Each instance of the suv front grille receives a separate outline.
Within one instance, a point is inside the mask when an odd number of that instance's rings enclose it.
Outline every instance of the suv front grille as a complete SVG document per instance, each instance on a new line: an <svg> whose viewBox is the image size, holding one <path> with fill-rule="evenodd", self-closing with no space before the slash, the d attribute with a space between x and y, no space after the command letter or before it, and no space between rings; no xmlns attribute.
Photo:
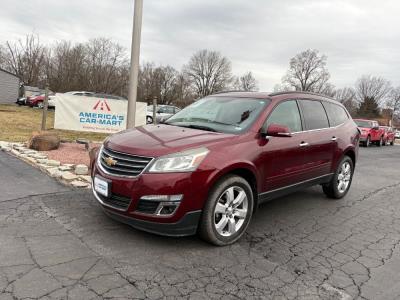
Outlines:
<svg viewBox="0 0 400 300"><path fill-rule="evenodd" d="M152 158L132 155L130 154L118 152L104 147L100 155L100 159L101 167L108 173L112 175L119 176L134 177L139 175L147 166L152 160Z"/></svg>
<svg viewBox="0 0 400 300"><path fill-rule="evenodd" d="M111 196L109 197L105 197L99 194L97 194L100 199L101 199L103 203L108 205L117 209L120 209L127 210L131 201L131 199L127 197L118 195L116 194L111 194Z"/></svg>

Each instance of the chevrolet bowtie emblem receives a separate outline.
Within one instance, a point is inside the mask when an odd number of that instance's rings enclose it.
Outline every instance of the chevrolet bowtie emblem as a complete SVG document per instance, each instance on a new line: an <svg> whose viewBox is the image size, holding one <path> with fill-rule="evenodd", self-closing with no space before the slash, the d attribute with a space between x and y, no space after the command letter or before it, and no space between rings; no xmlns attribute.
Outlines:
<svg viewBox="0 0 400 300"><path fill-rule="evenodd" d="M109 166L111 167L112 166L116 165L117 161L115 160L111 157L108 157L104 159L105 163Z"/></svg>

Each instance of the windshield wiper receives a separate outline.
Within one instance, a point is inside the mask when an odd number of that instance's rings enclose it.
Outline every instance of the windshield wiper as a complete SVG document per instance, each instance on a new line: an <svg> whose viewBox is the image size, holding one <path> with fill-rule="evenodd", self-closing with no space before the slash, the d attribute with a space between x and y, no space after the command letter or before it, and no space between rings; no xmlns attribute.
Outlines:
<svg viewBox="0 0 400 300"><path fill-rule="evenodd" d="M217 132L214 128L202 125L195 125L191 124L189 125L175 125L178 126L188 128L203 130L207 131L216 132Z"/></svg>

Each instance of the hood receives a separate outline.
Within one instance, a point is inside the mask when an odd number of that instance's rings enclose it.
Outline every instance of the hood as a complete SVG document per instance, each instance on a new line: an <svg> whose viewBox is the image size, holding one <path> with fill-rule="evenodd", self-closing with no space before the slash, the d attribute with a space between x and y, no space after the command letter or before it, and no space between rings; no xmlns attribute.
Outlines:
<svg viewBox="0 0 400 300"><path fill-rule="evenodd" d="M205 147L213 145L217 143L231 139L237 139L237 135L212 132L207 131L168 125L146 125L137 128L126 130L111 136L105 141L105 146L113 150L143 156L157 157L168 154L199 147Z"/></svg>

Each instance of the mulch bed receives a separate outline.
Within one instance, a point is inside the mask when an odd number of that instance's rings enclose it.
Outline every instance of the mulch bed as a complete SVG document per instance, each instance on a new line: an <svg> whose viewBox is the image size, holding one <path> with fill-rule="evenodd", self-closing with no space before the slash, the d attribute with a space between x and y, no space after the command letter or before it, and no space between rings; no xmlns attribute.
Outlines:
<svg viewBox="0 0 400 300"><path fill-rule="evenodd" d="M42 151L42 153L46 154L49 159L56 160L61 162L61 164L83 164L89 166L90 162L89 156L89 152L85 150L85 145L81 144L73 143L61 143L59 149L55 150L47 151ZM102 145L99 143L90 143L90 149L97 146Z"/></svg>

